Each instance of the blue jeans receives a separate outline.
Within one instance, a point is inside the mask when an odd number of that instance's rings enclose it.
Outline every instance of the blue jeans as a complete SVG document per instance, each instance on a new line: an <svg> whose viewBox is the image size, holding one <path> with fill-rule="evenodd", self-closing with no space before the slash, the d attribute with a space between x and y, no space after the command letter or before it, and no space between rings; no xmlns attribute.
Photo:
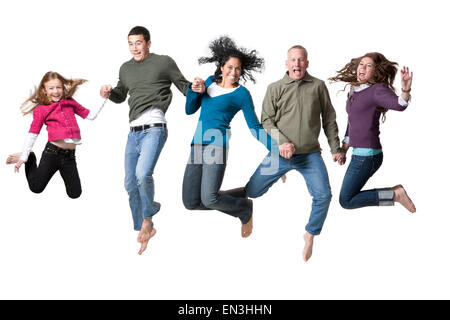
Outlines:
<svg viewBox="0 0 450 320"><path fill-rule="evenodd" d="M257 198L264 194L278 179L289 171L295 169L303 175L309 192L313 198L312 207L308 224L306 226L306 231L313 235L318 235L321 231L326 218L332 195L326 168L322 158L320 152L294 155L290 160L277 155L275 159L273 154L271 158L269 153L257 169L250 179L245 188L247 195L252 198ZM278 161L279 163L271 173L267 168L272 166L272 161Z"/></svg>
<svg viewBox="0 0 450 320"><path fill-rule="evenodd" d="M388 191L388 188L380 189L376 189L361 191L364 186L372 175L379 169L383 161L383 153L372 156L362 156L352 155L350 163L345 174L340 193L339 200L342 207L346 209L354 209L368 206L389 205L393 205L393 191Z"/></svg>
<svg viewBox="0 0 450 320"><path fill-rule="evenodd" d="M189 160L185 172L183 182L182 197L184 206L189 210L217 210L238 218L245 224L250 220L252 213L252 201L246 198L246 194L241 190L220 191L226 167L226 149L218 146L214 146L192 145Z"/></svg>
<svg viewBox="0 0 450 320"><path fill-rule="evenodd" d="M154 189L153 172L158 159L167 138L168 133L167 128L161 127L153 127L145 130L129 133L125 154L125 187L129 196L129 202L133 218L134 230L140 230L142 225L143 219L149 219L160 210L160 204L154 201Z"/></svg>

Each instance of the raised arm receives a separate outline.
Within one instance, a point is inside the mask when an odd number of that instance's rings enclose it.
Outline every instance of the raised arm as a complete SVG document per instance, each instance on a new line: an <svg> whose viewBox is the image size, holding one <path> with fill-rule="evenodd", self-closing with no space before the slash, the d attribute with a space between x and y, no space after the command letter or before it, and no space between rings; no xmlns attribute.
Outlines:
<svg viewBox="0 0 450 320"><path fill-rule="evenodd" d="M187 115L189 115L194 114L200 107L203 94L198 93L193 91L189 85L186 97L185 111Z"/></svg>
<svg viewBox="0 0 450 320"><path fill-rule="evenodd" d="M401 76L401 80L402 92L401 96L404 101L409 101L410 99L410 94L413 76L413 72L411 70L411 74L409 71L409 67L404 67L400 70Z"/></svg>
<svg viewBox="0 0 450 320"><path fill-rule="evenodd" d="M410 101L411 97L410 93L412 84L413 75L412 71L410 74L409 68L404 66L400 71L401 77L401 90L402 92L400 96L397 96L390 88L383 84L377 84L376 90L374 95L375 101L379 106L383 108L388 109L399 111L404 111L407 107Z"/></svg>
<svg viewBox="0 0 450 320"><path fill-rule="evenodd" d="M202 98L206 91L206 85L211 85L214 77L209 77L205 82L202 78L196 77L191 85L188 86L188 91L186 95L186 101L185 110L186 114L190 115L195 113L200 107Z"/></svg>
<svg viewBox="0 0 450 320"><path fill-rule="evenodd" d="M409 96L407 102L403 98L403 93L401 96L397 96L386 84L380 84L373 85L376 86L374 93L374 101L379 107L391 110L399 111L403 111L408 107L410 97L409 92L405 93Z"/></svg>

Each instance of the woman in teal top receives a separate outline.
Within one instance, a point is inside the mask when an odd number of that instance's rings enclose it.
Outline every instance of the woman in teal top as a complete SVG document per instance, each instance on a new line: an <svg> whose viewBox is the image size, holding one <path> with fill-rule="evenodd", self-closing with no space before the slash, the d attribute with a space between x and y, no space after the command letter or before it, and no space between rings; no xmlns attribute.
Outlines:
<svg viewBox="0 0 450 320"><path fill-rule="evenodd" d="M191 145L191 154L185 171L183 183L183 202L185 207L190 210L218 210L240 219L242 223L241 233L242 237L248 237L252 231L252 201L247 199L243 188L226 191L220 191L226 166L228 142L230 135L230 123L236 113L242 110L248 126L252 134L270 150L273 142L269 135L263 129L257 118L250 93L245 87L239 84L240 79L255 81L252 75L253 70L260 72L263 66L264 60L256 55L256 51L249 51L243 48L238 48L229 37L221 37L211 42L210 47L213 56L200 58L198 63L207 63L214 62L217 67L214 75L205 80L206 91L200 94L188 89L186 101L186 113L190 115L201 109L199 120Z"/></svg>

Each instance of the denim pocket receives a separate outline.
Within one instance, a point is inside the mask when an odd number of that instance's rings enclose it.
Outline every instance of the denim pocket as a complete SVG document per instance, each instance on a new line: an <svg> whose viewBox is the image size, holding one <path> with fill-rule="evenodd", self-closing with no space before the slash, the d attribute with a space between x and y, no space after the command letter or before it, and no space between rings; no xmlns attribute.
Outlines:
<svg viewBox="0 0 450 320"><path fill-rule="evenodd" d="M55 156L59 153L55 150L47 147L45 148L43 153L49 155L53 155Z"/></svg>
<svg viewBox="0 0 450 320"><path fill-rule="evenodd" d="M360 172L365 160L365 157L352 155L351 161L349 165L348 170L350 172L356 174Z"/></svg>
<svg viewBox="0 0 450 320"><path fill-rule="evenodd" d="M142 131L142 135L152 134L153 135L158 135L160 143L161 142L165 142L167 138L168 134L168 131L166 127L150 127L152 128L148 128Z"/></svg>

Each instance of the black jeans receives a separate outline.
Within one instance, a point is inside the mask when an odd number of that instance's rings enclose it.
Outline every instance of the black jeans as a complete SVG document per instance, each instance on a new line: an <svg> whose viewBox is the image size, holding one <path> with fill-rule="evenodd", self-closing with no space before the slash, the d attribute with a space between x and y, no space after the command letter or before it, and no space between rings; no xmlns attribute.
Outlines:
<svg viewBox="0 0 450 320"><path fill-rule="evenodd" d="M25 174L31 191L35 193L40 193L43 191L54 174L59 170L65 184L67 195L71 198L78 198L81 194L81 184L76 164L75 155L75 150L63 149L48 142L42 154L39 166L37 166L36 156L32 151L30 154L28 160L25 164Z"/></svg>

